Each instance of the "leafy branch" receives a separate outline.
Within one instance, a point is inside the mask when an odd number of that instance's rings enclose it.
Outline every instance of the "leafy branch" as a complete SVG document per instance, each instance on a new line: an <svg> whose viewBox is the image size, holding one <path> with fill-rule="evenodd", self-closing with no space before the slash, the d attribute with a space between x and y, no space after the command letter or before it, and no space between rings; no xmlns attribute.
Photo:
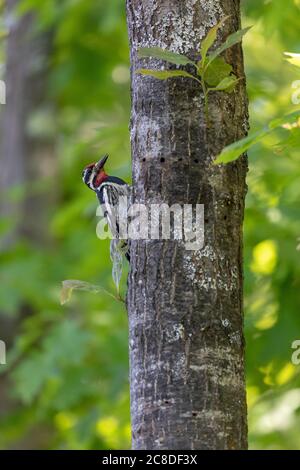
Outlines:
<svg viewBox="0 0 300 470"><path fill-rule="evenodd" d="M198 82L201 86L204 95L205 113L207 122L209 122L209 104L208 99L209 93L216 91L232 92L239 80L233 72L232 66L225 61L220 55L226 50L241 41L242 37L246 34L250 27L239 30L228 36L224 43L209 54L209 50L214 44L216 40L218 31L228 18L228 16L220 20L220 22L210 29L205 38L203 39L199 48L200 60L195 61L184 55L156 47L147 47L139 48L138 53L139 58L151 57L169 62L178 66L182 66L191 65L195 67L196 74L194 75L184 70L159 70L142 68L137 70L136 73L151 76L161 80L177 77L183 77L192 79Z"/></svg>
<svg viewBox="0 0 300 470"><path fill-rule="evenodd" d="M116 295L108 291L104 288L100 286L89 283L89 282L77 280L66 280L62 281L62 286L60 294L61 306L68 302L71 298L73 290L78 290L95 293L95 294L102 293L108 295L118 301L125 303L125 301L122 296L120 292L120 283L122 275L123 269L123 254L120 247L120 239L112 239L110 246L110 255L113 266L112 271L112 277L115 285L117 289L117 293Z"/></svg>
<svg viewBox="0 0 300 470"><path fill-rule="evenodd" d="M267 125L258 131L249 134L248 136L225 147L215 160L214 164L228 163L235 160L244 153L256 144L262 141L267 136L281 128L289 132L292 137L289 142L291 142L296 136L300 137L300 109L278 118L274 119ZM286 52L285 55L288 62L294 66L300 68L300 54Z"/></svg>

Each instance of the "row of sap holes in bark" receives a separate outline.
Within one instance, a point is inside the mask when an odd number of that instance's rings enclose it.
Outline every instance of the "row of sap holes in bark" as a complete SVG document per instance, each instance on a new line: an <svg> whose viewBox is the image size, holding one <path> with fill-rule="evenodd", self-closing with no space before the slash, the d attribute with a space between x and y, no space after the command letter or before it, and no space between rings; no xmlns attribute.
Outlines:
<svg viewBox="0 0 300 470"><path fill-rule="evenodd" d="M160 162L163 163L165 162L165 158L161 157L163 158L160 158ZM194 163L199 163L199 160L198 159L194 159ZM178 162L180 162L184 159L182 158L180 158L179 157ZM146 158L143 158L142 161L145 162L146 160Z"/></svg>

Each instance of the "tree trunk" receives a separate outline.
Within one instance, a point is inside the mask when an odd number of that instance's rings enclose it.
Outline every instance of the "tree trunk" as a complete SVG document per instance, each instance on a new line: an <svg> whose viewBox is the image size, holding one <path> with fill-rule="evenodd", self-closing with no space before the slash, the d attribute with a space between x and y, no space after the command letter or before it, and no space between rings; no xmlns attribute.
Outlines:
<svg viewBox="0 0 300 470"><path fill-rule="evenodd" d="M35 195L32 184L52 174L55 168L55 157L53 147L53 139L46 139L42 136L33 135L28 129L30 119L34 113L46 107L45 102L45 92L47 80L48 58L51 46L51 33L36 33L35 28L35 19L32 13L20 16L15 12L20 0L6 0L6 20L8 25L9 33L7 40L6 55L5 80L7 93L6 102L1 114L0 127L1 138L0 145L0 162L3 169L0 173L0 191L1 197L0 210L3 215L10 218L14 217L17 223L5 238L1 240L0 249L8 248L22 235L33 241L39 242L46 237L47 208L50 195L41 191ZM25 189L25 198L17 202L11 198L10 190L17 187Z"/></svg>
<svg viewBox="0 0 300 470"><path fill-rule="evenodd" d="M244 136L249 128L242 53L240 44L226 51L226 61L231 63L237 76L242 79L232 94L217 92L211 94L209 100L210 128L206 126L203 95L195 80L177 78L164 81L135 74L138 67L168 68L169 64L155 60L137 59L137 48L143 46L157 46L185 54L194 59L199 56L199 43L209 29L225 16L230 15L218 35L218 43L223 42L228 34L240 28L240 0L187 0L183 2L174 0L127 0L127 16L131 51L132 91L131 141L132 147L134 202L204 205L205 219L205 244L202 250L187 251L182 242L169 240L136 240L131 243L131 266L127 298L129 321L132 440L133 449L247 449L247 418L244 371L242 233L247 164L245 156L232 164L213 166L212 161L224 146Z"/></svg>
<svg viewBox="0 0 300 470"><path fill-rule="evenodd" d="M10 230L0 241L0 252L13 251L16 244L22 239L37 246L44 244L48 237L46 223L53 197L46 191L34 191L33 184L39 182L55 168L55 155L53 151L54 142L30 133L28 129L31 117L36 112L46 107L45 96L47 80L47 64L51 43L51 33L38 33L35 29L35 19L31 13L20 16L15 11L21 0L5 0L5 15L9 33L6 45L5 81L7 94L6 103L1 109L0 124L0 162L2 170L0 174L0 216L15 222ZM14 315L9 315L0 309L0 339L5 341L8 351L20 332L23 318L33 314L31 306L24 303ZM4 419L18 410L21 405L13 398L11 378L9 374L4 374L0 381L0 418ZM45 431L40 427L31 431L15 446L37 448L43 446L45 441ZM16 201L11 195L11 189L24 189L24 196Z"/></svg>

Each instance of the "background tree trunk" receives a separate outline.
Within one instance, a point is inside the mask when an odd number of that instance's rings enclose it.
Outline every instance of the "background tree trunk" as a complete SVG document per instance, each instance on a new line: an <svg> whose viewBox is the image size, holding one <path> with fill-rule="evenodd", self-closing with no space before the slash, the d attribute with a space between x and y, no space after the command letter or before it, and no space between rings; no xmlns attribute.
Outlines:
<svg viewBox="0 0 300 470"><path fill-rule="evenodd" d="M13 222L10 231L0 240L0 252L6 252L13 249L20 240L45 245L48 238L46 221L49 213L52 196L49 197L49 191L34 190L33 185L55 171L54 141L33 134L29 131L30 120L34 114L47 106L44 99L47 80L47 65L51 42L51 34L36 33L33 14L29 13L21 16L15 12L20 0L5 0L5 15L8 31L6 47L5 81L6 85L6 104L1 106L0 127L0 161L2 170L0 174L0 216ZM23 319L32 313L32 308L24 304L13 317L0 309L0 339L5 341L6 347L10 348L20 332ZM17 411L21 405L14 399L9 374L4 374L0 381L0 414L1 420ZM37 448L43 445L49 436L40 426L38 430L34 429L18 444L19 448ZM23 197L16 200L10 196L13 189L23 189Z"/></svg>
<svg viewBox="0 0 300 470"><path fill-rule="evenodd" d="M138 67L161 68L170 65L156 60L138 60L137 49L141 46L158 46L186 54L195 59L198 55L199 42L216 22L226 15L230 15L218 37L219 42L240 27L239 0L188 0L181 2L174 0L127 0L127 13L131 52L132 76L132 110L131 129L134 199L140 202L205 204L205 247L200 251L187 251L182 243L174 241L133 241L131 248L131 271L129 277L128 301L130 347L132 440L134 449L243 449L247 447L246 405L244 371L242 240L242 229L247 165L246 156L226 166L212 166L213 158L224 146L244 136L248 127L247 102L244 79L232 94L218 92L210 95L209 108L211 127L207 128L204 115L203 96L197 83L188 79L171 79L163 81L135 74ZM226 60L231 63L238 77L244 78L242 50L240 46L235 46L226 52Z"/></svg>
<svg viewBox="0 0 300 470"><path fill-rule="evenodd" d="M51 45L51 33L43 34L35 32L35 23L33 14L29 13L21 16L15 12L20 0L7 0L5 13L7 25L9 31L6 48L5 80L7 93L6 102L1 111L0 130L1 135L0 148L0 160L3 170L0 174L0 187L1 201L0 208L2 215L15 218L16 224L7 237L1 241L0 248L2 249L12 245L20 235L25 235L28 239L40 242L46 236L45 231L47 216L46 209L49 196L45 191L34 191L31 185L55 172L54 144L53 139L46 139L33 134L29 129L31 116L45 107L45 90L47 79L48 58ZM14 188L24 188L24 197L17 202L11 198L10 191Z"/></svg>

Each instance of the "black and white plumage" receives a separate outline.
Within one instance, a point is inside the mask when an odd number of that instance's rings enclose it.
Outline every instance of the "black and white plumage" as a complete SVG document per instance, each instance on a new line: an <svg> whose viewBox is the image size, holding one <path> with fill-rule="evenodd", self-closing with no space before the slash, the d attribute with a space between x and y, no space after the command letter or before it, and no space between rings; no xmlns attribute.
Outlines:
<svg viewBox="0 0 300 470"><path fill-rule="evenodd" d="M128 240L122 238L122 231L120 225L123 221L127 222L127 211L130 199L131 188L127 183L120 178L108 175L104 170L104 166L109 156L105 155L102 159L97 162L89 165L83 170L82 177L84 183L96 193L99 202L112 234L113 238L111 242L111 255L113 263L117 255L116 251L123 253L129 262L130 260L129 247Z"/></svg>

